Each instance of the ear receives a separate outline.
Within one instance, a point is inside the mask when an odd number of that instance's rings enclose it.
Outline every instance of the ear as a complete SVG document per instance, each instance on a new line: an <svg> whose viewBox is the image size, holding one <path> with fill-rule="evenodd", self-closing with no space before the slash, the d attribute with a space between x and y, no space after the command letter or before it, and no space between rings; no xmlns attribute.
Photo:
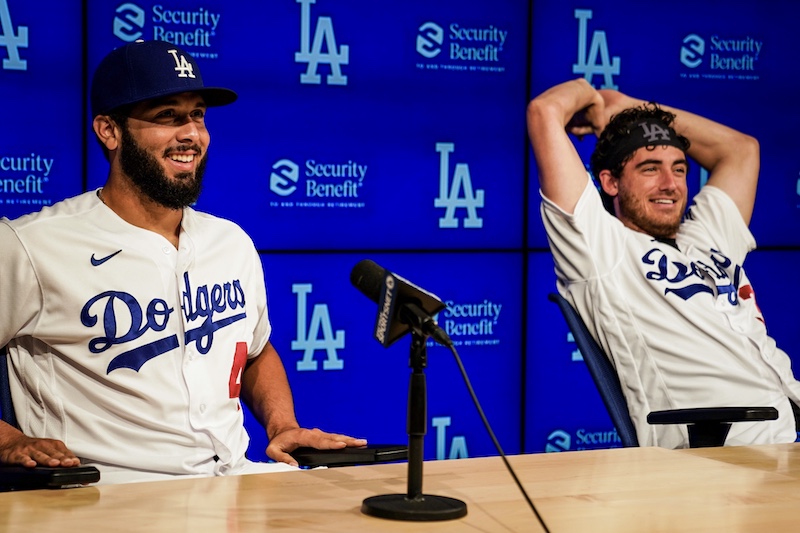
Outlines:
<svg viewBox="0 0 800 533"><path fill-rule="evenodd" d="M94 132L101 143L110 151L116 150L119 146L120 134L120 130L116 123L107 115L99 115L94 118L92 125Z"/></svg>
<svg viewBox="0 0 800 533"><path fill-rule="evenodd" d="M614 177L609 170L602 170L599 174L598 179L599 177L600 184L604 192L613 197L617 196L619 192L618 187L619 179Z"/></svg>

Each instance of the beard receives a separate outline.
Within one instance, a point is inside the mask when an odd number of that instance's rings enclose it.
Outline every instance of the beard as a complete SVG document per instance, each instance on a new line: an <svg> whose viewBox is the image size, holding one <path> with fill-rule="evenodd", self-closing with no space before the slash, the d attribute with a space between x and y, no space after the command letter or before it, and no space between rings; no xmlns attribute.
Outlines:
<svg viewBox="0 0 800 533"><path fill-rule="evenodd" d="M174 179L169 179L164 170L157 159L142 148L132 137L126 126L122 126L122 144L120 154L120 161L123 172L130 178L135 187L148 198L159 205L171 209L182 209L196 202L199 197L202 187L202 180L208 158L203 155L194 172L177 173ZM192 146L199 156L202 152L198 146ZM165 156L172 150L166 150Z"/></svg>
<svg viewBox="0 0 800 533"><path fill-rule="evenodd" d="M644 232L656 238L674 238L680 227L681 220L686 207L686 200L684 199L681 206L676 215L671 215L663 214L657 217L652 215L647 215L647 201L630 194L627 188L619 188L618 201L621 219L628 221Z"/></svg>

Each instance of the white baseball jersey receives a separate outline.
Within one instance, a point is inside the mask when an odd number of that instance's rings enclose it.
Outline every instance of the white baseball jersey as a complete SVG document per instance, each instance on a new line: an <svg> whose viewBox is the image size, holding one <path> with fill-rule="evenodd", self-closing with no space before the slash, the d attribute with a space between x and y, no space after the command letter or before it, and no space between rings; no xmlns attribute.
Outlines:
<svg viewBox="0 0 800 533"><path fill-rule="evenodd" d="M235 224L186 208L184 212L178 250L160 235L128 224L101 202L95 192L88 192L12 221L0 222L0 342L9 344L12 395L20 427L29 436L60 439L85 462L176 474L217 474L230 472L243 462L249 439L244 429L239 396L242 370L248 359L262 352L270 333L262 266L251 239Z"/></svg>
<svg viewBox="0 0 800 533"><path fill-rule="evenodd" d="M797 435L789 398L800 401L800 385L792 374L789 357L769 337L750 282L741 266L747 253L755 247L755 241L732 200L720 189L706 185L697 196L676 237L678 249L645 234L631 230L605 211L591 180L587 184L572 216L543 196L541 211L555 261L559 292L573 304L602 348L609 354L618 372L641 446L688 447L687 431L684 425L649 425L645 418L650 411L697 407L748 406L774 406L780 413L777 421L732 424L726 445L794 442Z"/></svg>

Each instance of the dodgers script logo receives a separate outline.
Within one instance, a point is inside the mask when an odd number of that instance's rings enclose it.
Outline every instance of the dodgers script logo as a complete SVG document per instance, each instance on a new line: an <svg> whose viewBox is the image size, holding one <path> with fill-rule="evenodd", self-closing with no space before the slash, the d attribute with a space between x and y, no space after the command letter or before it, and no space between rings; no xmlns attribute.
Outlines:
<svg viewBox="0 0 800 533"><path fill-rule="evenodd" d="M3 59L2 65L4 70L27 70L27 61L20 58L19 48L28 48L28 26L19 26L16 35L7 1L8 0L0 0L0 27L2 30L0 37L0 47L5 47L9 58Z"/></svg>
<svg viewBox="0 0 800 533"><path fill-rule="evenodd" d="M83 325L92 328L101 320L105 335L91 339L87 346L92 354L101 354L113 346L131 343L149 331L160 332L166 329L170 316L174 311L165 300L156 298L150 301L144 309L135 296L121 291L105 291L90 299L81 310L80 318ZM245 296L239 280L214 285L210 288L206 285L199 286L193 292L188 273L184 273L184 287L181 305L187 325L184 337L184 346L194 342L198 353L207 354L212 347L214 332L246 317L246 312L241 312L214 321L214 315L223 313L228 310L245 309ZM131 349L114 357L108 365L107 374L119 368L129 368L137 372L149 360L179 347L178 337L174 334ZM119 331L119 324L127 324L127 330Z"/></svg>
<svg viewBox="0 0 800 533"><path fill-rule="evenodd" d="M688 264L669 260L664 252L657 248L653 248L644 255L641 260L646 265L651 265L655 267L645 273L646 279L653 281L665 282L668 286L664 290L665 295L674 294L686 301L697 294L704 293L714 294L714 290L705 282L692 283L693 279L705 280L710 275L715 281L718 295L725 295L730 305L738 305L738 290L742 272L739 265L733 265L733 262L719 251L712 249L710 257L711 264L701 261L693 261ZM726 269L734 266L733 281L729 276Z"/></svg>

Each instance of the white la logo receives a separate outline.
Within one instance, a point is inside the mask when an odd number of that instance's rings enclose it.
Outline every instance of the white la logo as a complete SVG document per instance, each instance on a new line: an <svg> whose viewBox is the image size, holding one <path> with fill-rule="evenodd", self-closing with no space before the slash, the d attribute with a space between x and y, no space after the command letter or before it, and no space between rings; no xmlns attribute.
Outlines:
<svg viewBox="0 0 800 533"><path fill-rule="evenodd" d="M12 70L27 70L27 61L20 58L18 47L28 48L28 26L19 26L17 35L15 35L7 0L0 0L0 24L2 28L2 33L0 36L0 46L6 47L8 58L3 60L3 69Z"/></svg>
<svg viewBox="0 0 800 533"><path fill-rule="evenodd" d="M667 141L670 139L668 130L663 128L657 124L648 124L644 122L639 124L643 128L644 132L643 136L650 142L656 142L658 139Z"/></svg>
<svg viewBox="0 0 800 533"><path fill-rule="evenodd" d="M599 30L594 32L587 60L587 21L592 18L592 10L575 9L574 14L579 21L578 50L578 62L573 67L573 74L583 74L586 80L591 83L595 74L603 74L605 83L600 88L607 89L617 89L617 85L614 84L613 75L620 75L620 58L617 56L610 58L607 44L605 31ZM597 63L599 54L601 63Z"/></svg>
<svg viewBox="0 0 800 533"><path fill-rule="evenodd" d="M191 63L182 55L178 56L177 50L173 49L168 51L173 57L175 61L176 66L174 70L178 72L178 77L185 78L194 78L196 77L193 71L193 67Z"/></svg>
<svg viewBox="0 0 800 533"><path fill-rule="evenodd" d="M309 45L311 29L310 12L310 4L316 3L316 0L296 0L301 6L301 50L295 53L295 62L308 64L306 72L300 78L302 84L321 84L321 78L317 71L318 63L330 64L331 72L326 79L329 85L347 85L347 77L341 73L341 64L349 64L349 47L345 45L337 46L331 17L319 17L314 35L313 46ZM322 52L323 43L327 50L326 54Z"/></svg>
<svg viewBox="0 0 800 533"><path fill-rule="evenodd" d="M469 168L466 163L458 163L455 167L452 185L449 184L449 153L454 152L454 143L436 143L436 151L440 153L440 185L439 197L434 200L434 206L438 208L446 208L445 216L439 219L439 228L459 228L459 222L455 215L455 209L460 208L467 208L467 216L464 220L464 228L483 228L483 219L478 217L476 208L484 208L484 190L478 190L473 192ZM462 189L464 194L460 196Z"/></svg>
<svg viewBox="0 0 800 533"><path fill-rule="evenodd" d="M307 295L312 292L312 284L292 284L292 290L297 296L297 339L292 341L291 350L304 350L303 359L297 362L297 371L317 371L318 365L314 358L315 350L326 350L327 358L323 363L323 370L343 370L344 361L338 358L337 350L345 347L344 338L345 330L337 330L334 337L327 304L315 304L308 332L306 328L307 310ZM324 338L319 338L320 327Z"/></svg>
<svg viewBox="0 0 800 533"><path fill-rule="evenodd" d="M436 429L436 459L439 460L449 459L468 458L468 454L466 440L465 436L454 436L451 442L449 456L445 456L446 440L446 428L451 425L451 417L433 417L432 424Z"/></svg>

